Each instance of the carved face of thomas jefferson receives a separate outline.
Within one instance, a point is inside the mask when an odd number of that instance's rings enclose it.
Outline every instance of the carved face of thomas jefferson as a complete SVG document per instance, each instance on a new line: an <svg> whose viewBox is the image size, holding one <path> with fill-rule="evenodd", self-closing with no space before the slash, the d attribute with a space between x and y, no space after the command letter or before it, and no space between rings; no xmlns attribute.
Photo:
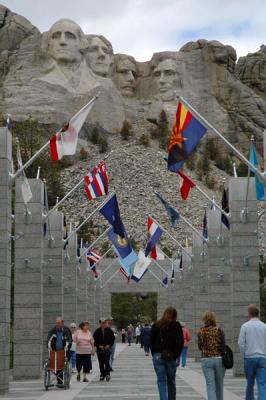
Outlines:
<svg viewBox="0 0 266 400"><path fill-rule="evenodd" d="M80 62L82 58L81 51L82 43L81 45L83 33L80 27L73 20L63 19L56 22L51 28L48 33L48 44L47 53L58 62L71 63Z"/></svg>
<svg viewBox="0 0 266 400"><path fill-rule="evenodd" d="M175 60L169 59L160 62L154 70L154 75L157 80L160 96L163 101L170 101L174 99L175 95L175 90L178 86L178 82L181 85L180 77L177 70L177 64Z"/></svg>
<svg viewBox="0 0 266 400"><path fill-rule="evenodd" d="M92 70L97 74L104 77L108 76L111 66L113 63L113 52L111 44L104 38L94 36L88 39L89 44L87 50L87 61Z"/></svg>

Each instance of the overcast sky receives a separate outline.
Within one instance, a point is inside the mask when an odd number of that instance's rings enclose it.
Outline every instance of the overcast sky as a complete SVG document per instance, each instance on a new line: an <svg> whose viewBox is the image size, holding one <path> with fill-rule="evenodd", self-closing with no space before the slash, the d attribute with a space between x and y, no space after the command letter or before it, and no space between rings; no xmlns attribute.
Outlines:
<svg viewBox="0 0 266 400"><path fill-rule="evenodd" d="M55 21L61 18L71 18L79 24L85 33L103 34L111 41L115 52L126 53L132 55L139 61L149 60L154 52L166 50L178 50L181 46L189 41L201 38L218 40L225 44L231 44L237 51L238 56L245 55L249 52L257 51L261 44L266 44L266 0L74 0L0 0L0 2L15 12L24 16L42 31L47 31Z"/></svg>

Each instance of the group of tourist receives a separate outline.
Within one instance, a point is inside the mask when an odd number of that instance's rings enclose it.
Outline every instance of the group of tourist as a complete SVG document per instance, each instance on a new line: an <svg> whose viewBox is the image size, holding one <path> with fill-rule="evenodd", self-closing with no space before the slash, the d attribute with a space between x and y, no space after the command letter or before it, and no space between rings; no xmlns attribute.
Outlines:
<svg viewBox="0 0 266 400"><path fill-rule="evenodd" d="M72 371L77 373L77 381L81 382L81 370L83 373L83 382L88 382L88 378L87 375L92 371L92 361L91 357L96 353L98 359L100 371L100 381L110 381L111 377L110 374L113 370L112 366L115 352L115 346L116 332L113 326L113 317L100 319L98 327L93 334L91 332L89 322L80 322L78 329L74 322L70 324L70 328L66 327L62 318L58 317L56 320L56 325L48 334L48 347L55 351L59 351L65 349L67 350L67 356L71 358L72 367ZM62 371L57 371L57 382L60 387L62 381Z"/></svg>
<svg viewBox="0 0 266 400"><path fill-rule="evenodd" d="M176 370L181 362L181 367L185 368L188 348L191 337L188 328L177 320L177 312L175 308L168 306L164 312L162 317L150 326L147 321L142 328L139 324L135 330L131 325L126 329L121 329L122 341L128 340L130 346L135 336L137 344L141 344L147 356L151 350L153 365L156 373L160 400L176 400ZM70 352L73 369L77 368L77 380L80 381L80 373L83 368L83 382L88 382L87 375L92 370L91 356L96 351L100 369L100 380L110 381L115 350L116 332L113 325L113 318L101 319L99 328L96 329L93 335L90 331L88 322L81 322L78 330L73 322L70 326L70 330L64 326L62 318L56 319L56 326L49 332L48 337L49 346L54 350L61 350L67 346ZM249 305L248 310L248 321L242 325L239 336L238 343L244 359L244 368L247 381L246 394L246 400L254 400L254 385L257 380L258 392L258 400L266 400L266 325L259 318L259 309L254 305ZM198 342L198 347L201 352L201 364L206 383L208 400L223 400L225 370L228 366L225 358L226 340L224 332L217 324L215 314L211 311L206 311L203 316L203 325L197 334ZM60 370L57 378L60 379Z"/></svg>

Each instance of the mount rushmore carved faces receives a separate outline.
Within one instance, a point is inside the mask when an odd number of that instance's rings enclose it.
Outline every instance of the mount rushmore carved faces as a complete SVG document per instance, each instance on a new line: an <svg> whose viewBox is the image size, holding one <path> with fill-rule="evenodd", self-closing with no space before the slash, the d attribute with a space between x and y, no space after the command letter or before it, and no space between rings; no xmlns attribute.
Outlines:
<svg viewBox="0 0 266 400"><path fill-rule="evenodd" d="M111 44L106 38L102 36L92 35L87 35L88 47L86 50L86 59L88 64L93 71L95 73L101 76L105 77L109 76L111 68L112 68L114 61L113 53L113 49Z"/></svg>
<svg viewBox="0 0 266 400"><path fill-rule="evenodd" d="M158 88L160 97L162 101L170 101L174 100L175 96L175 89L182 87L182 83L181 78L178 72L177 65L176 61L172 59L167 59L158 63L157 67L154 68L153 74L157 81Z"/></svg>
<svg viewBox="0 0 266 400"><path fill-rule="evenodd" d="M114 80L116 84L120 90L122 95L126 97L131 97L135 96L136 89L136 85L137 69L136 62L133 57L121 54L117 54L115 57L115 73Z"/></svg>

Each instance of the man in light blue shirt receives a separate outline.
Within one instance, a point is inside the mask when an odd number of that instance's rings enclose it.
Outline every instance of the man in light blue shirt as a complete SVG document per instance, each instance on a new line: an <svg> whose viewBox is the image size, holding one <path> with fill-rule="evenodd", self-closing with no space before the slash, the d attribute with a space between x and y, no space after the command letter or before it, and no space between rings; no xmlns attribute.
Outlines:
<svg viewBox="0 0 266 400"><path fill-rule="evenodd" d="M243 324L241 327L238 343L241 350L244 356L244 368L247 381L246 396L246 400L254 400L254 384L256 378L258 389L258 400L266 400L266 324L265 324L259 320L259 309L253 304L248 307L248 313L249 321Z"/></svg>

